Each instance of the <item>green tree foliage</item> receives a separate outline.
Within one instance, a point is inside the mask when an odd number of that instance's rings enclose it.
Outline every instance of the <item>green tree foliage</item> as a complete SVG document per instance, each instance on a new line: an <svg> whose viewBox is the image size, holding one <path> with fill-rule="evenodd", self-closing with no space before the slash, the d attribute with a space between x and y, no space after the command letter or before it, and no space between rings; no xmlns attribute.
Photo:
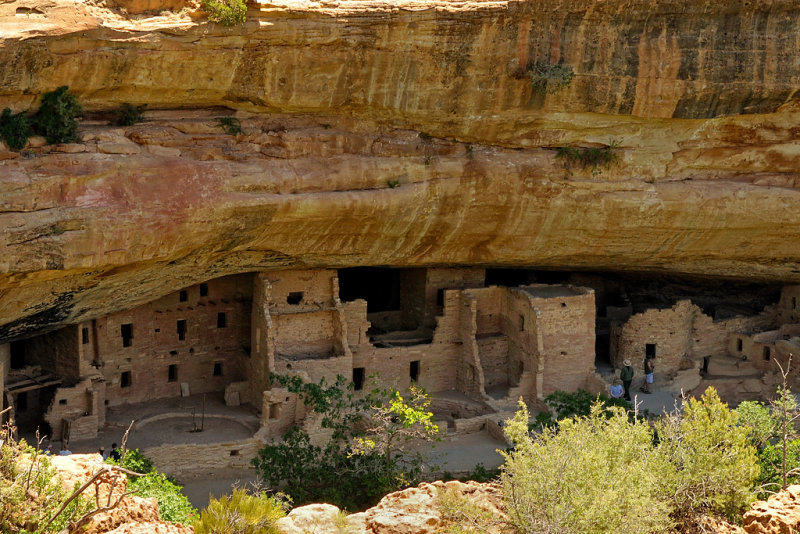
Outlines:
<svg viewBox="0 0 800 534"><path fill-rule="evenodd" d="M682 414L674 413L661 419L657 426L660 442L659 447L674 467L673 478L674 505L678 516L682 517L694 510L710 509L733 518L749 503L753 496L753 486L759 474L759 468L756 450L748 441L749 428L738 425L737 414L721 401L715 389L709 387L699 400L691 398L685 402Z"/></svg>
<svg viewBox="0 0 800 534"><path fill-rule="evenodd" d="M544 401L551 411L539 413L536 418L534 428L539 429L546 426L555 427L557 421L566 418L577 416L588 416L591 412L593 406L599 402L603 407L617 406L629 410L633 410L633 404L623 399L614 399L603 394L594 395L582 389L573 392L557 391L545 397Z"/></svg>
<svg viewBox="0 0 800 534"><path fill-rule="evenodd" d="M92 508L91 502L81 496L75 498L54 521L49 523L70 493L63 490L61 478L51 466L48 458L35 449L26 445L24 441L16 442L11 425L6 425L0 432L0 532L10 534L40 534L58 532L67 527L69 522L82 516Z"/></svg>
<svg viewBox="0 0 800 534"><path fill-rule="evenodd" d="M296 427L291 429L280 442L266 445L252 462L262 479L272 488L283 488L297 505L322 500L350 510L360 509L372 505L386 493L417 482L424 466L423 458L418 454L407 451L405 445L414 439L431 439L438 429L432 422L433 415L427 409L430 399L420 390L412 388L404 395L394 390L376 388L357 397L341 375L330 387L323 379L319 384L305 383L299 378L273 375L273 379L297 395L309 409L320 416L321 426L331 431L331 439L323 446L313 445L307 433Z"/></svg>
<svg viewBox="0 0 800 534"><path fill-rule="evenodd" d="M528 430L528 413L524 403L520 402L520 409L505 427L506 436L516 445L512 451L504 454L505 462L500 479L512 524L522 533L583 534L618 532L638 533L667 532L671 527L669 493L664 484L670 467L665 458L654 451L652 431L648 425L630 418L623 408L595 405L587 416L559 420L557 429L545 428L541 433L531 435Z"/></svg>
<svg viewBox="0 0 800 534"><path fill-rule="evenodd" d="M146 105L135 106L128 103L124 103L114 112L115 118L115 124L119 126L131 126L142 121L144 116L144 112Z"/></svg>
<svg viewBox="0 0 800 534"><path fill-rule="evenodd" d="M135 491L136 496L145 497L151 497L157 500L161 517L167 521L183 523L190 522L197 512L188 499L182 492L182 487L176 484L165 475L156 470L152 461L137 449L125 452L120 463L110 458L105 461L111 464L118 464L126 469L145 475L138 477L129 476L128 491Z"/></svg>
<svg viewBox="0 0 800 534"><path fill-rule="evenodd" d="M758 401L745 401L740 403L734 411L739 425L748 429L748 442L759 450L769 444L770 440L777 436L779 428L779 423L771 413L769 407Z"/></svg>
<svg viewBox="0 0 800 534"><path fill-rule="evenodd" d="M245 24L247 8L245 0L202 0L201 5L204 10L209 13L209 20L230 27L239 24Z"/></svg>
<svg viewBox="0 0 800 534"><path fill-rule="evenodd" d="M200 512L200 516L193 525L196 534L279 534L274 522L285 516L286 509L284 501L277 497L268 495L262 492L251 496L244 488L235 488L230 496L223 496L219 499L212 498L207 507Z"/></svg>
<svg viewBox="0 0 800 534"><path fill-rule="evenodd" d="M761 469L758 481L758 498L765 499L771 494L781 489L784 483L784 475L783 464L784 455L783 442L768 445L758 452L759 464ZM786 484L794 484L800 483L800 440L792 440L786 443Z"/></svg>
<svg viewBox="0 0 800 534"><path fill-rule="evenodd" d="M77 140L77 117L82 116L83 110L76 97L68 92L68 86L62 86L54 91L46 93L42 96L42 103L34 118L34 128L36 132L44 136L49 144L73 142Z"/></svg>
<svg viewBox="0 0 800 534"><path fill-rule="evenodd" d="M10 148L18 150L24 148L29 137L30 131L30 126L27 117L22 113L16 114L12 114L10 108L5 108L0 116L0 137Z"/></svg>

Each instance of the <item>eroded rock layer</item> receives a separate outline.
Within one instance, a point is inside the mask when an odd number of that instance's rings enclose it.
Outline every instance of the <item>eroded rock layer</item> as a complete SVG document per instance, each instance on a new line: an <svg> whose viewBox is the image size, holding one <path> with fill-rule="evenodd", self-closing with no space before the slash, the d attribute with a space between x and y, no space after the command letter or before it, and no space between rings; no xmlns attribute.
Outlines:
<svg viewBox="0 0 800 534"><path fill-rule="evenodd" d="M196 13L130 18L100 6L59 1L21 0L0 5L0 107L35 108L40 93L67 84L90 111L110 110L123 102L149 105L145 122L125 128L110 127L100 114L83 121L79 143L42 147L35 137L26 152L0 151L0 342L132 307L193 283L232 273L292 267L465 265L664 272L790 282L800 281L800 192L797 91L799 16L792 1L708 2L591 1L290 4L252 6L246 25L230 29L208 23ZM544 96L533 91L526 69L534 61L570 64L577 74L569 88ZM606 168L566 167L558 147L615 147L617 162ZM215 119L232 113L235 108L244 133L227 135Z"/></svg>

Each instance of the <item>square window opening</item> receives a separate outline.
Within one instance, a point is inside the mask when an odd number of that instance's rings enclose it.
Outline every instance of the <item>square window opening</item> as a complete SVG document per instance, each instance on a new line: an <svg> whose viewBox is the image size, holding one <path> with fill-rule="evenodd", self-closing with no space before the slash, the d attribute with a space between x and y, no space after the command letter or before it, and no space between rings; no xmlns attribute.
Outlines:
<svg viewBox="0 0 800 534"><path fill-rule="evenodd" d="M645 347L645 354L646 358L655 358L656 356L656 344L652 344L648 343Z"/></svg>
<svg viewBox="0 0 800 534"><path fill-rule="evenodd" d="M208 296L208 285L205 283L201 283L199 287L199 293L201 297L205 297Z"/></svg>
<svg viewBox="0 0 800 534"><path fill-rule="evenodd" d="M132 346L132 324L128 323L129 324L121 324L121 334L123 342L123 347L128 347Z"/></svg>
<svg viewBox="0 0 800 534"><path fill-rule="evenodd" d="M185 340L186 336L187 327L186 324L186 320L178 320L177 323L177 329L178 339L181 340Z"/></svg>
<svg viewBox="0 0 800 534"><path fill-rule="evenodd" d="M188 291L186 290L181 290L179 293L179 300L180 302L184 302L188 301Z"/></svg>
<svg viewBox="0 0 800 534"><path fill-rule="evenodd" d="M365 376L365 367L353 368L353 383L355 391L359 391L363 389Z"/></svg>
<svg viewBox="0 0 800 534"><path fill-rule="evenodd" d="M173 382L177 381L178 373L177 365L175 364L170 364L168 367L168 380L169 382Z"/></svg>
<svg viewBox="0 0 800 534"><path fill-rule="evenodd" d="M420 371L420 361L411 361L410 363L409 372L412 382L417 382L419 377Z"/></svg>
<svg viewBox="0 0 800 534"><path fill-rule="evenodd" d="M131 371L126 371L121 373L120 380L120 387L123 388L127 388L131 386Z"/></svg>
<svg viewBox="0 0 800 534"><path fill-rule="evenodd" d="M213 376L223 376L223 367L222 362L216 362L214 363L213 372Z"/></svg>
<svg viewBox="0 0 800 534"><path fill-rule="evenodd" d="M58 402L58 404L64 406L62 405L67 405L67 399L60 399Z"/></svg>
<svg viewBox="0 0 800 534"><path fill-rule="evenodd" d="M85 327L81 329L81 336L82 344L85 344L84 345L89 343L89 329Z"/></svg>
<svg viewBox="0 0 800 534"><path fill-rule="evenodd" d="M226 313L224 312L219 312L217 315L217 328L225 328L227 325L226 317Z"/></svg>
<svg viewBox="0 0 800 534"><path fill-rule="evenodd" d="M290 292L288 295L286 300L288 305L296 305L300 304L304 296L304 292Z"/></svg>

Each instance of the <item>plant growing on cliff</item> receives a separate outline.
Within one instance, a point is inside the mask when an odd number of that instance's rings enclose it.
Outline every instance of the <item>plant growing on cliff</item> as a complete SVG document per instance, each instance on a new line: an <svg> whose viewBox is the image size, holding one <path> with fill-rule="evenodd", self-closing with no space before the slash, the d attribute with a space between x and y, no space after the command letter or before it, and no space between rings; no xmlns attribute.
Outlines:
<svg viewBox="0 0 800 534"><path fill-rule="evenodd" d="M571 66L560 64L553 64L542 61L538 61L528 65L527 69L531 85L534 91L542 95L549 94L553 94L570 85L574 76L574 72Z"/></svg>
<svg viewBox="0 0 800 534"><path fill-rule="evenodd" d="M62 480L51 466L48 458L42 454L38 447L30 447L23 441L18 441L14 438L16 430L11 422L0 428L0 532L39 534L62 531L74 519L81 517L93 507L88 500L79 496L64 506L62 511L58 513L68 498L68 493L62 488Z"/></svg>
<svg viewBox="0 0 800 534"><path fill-rule="evenodd" d="M236 135L242 133L241 123L237 118L230 116L222 117L217 119L219 125L220 125L227 135Z"/></svg>
<svg viewBox="0 0 800 534"><path fill-rule="evenodd" d="M10 148L19 150L25 147L30 133L30 126L27 117L22 113L16 114L12 114L10 108L5 108L0 116L0 137Z"/></svg>
<svg viewBox="0 0 800 534"><path fill-rule="evenodd" d="M277 520L285 516L287 503L278 497L261 492L250 494L243 488L235 488L230 496L223 496L218 499L211 498L207 507L201 511L199 516L193 525L195 534L278 534L278 529L274 526Z"/></svg>
<svg viewBox="0 0 800 534"><path fill-rule="evenodd" d="M128 103L124 103L114 112L115 118L115 124L118 126L131 126L142 121L144 117L144 112L146 105L135 106Z"/></svg>
<svg viewBox="0 0 800 534"><path fill-rule="evenodd" d="M34 130L45 137L49 144L73 142L77 140L77 118L82 115L83 109L76 97L68 92L68 86L62 86L54 91L46 93L42 96L42 103L33 120Z"/></svg>
<svg viewBox="0 0 800 534"><path fill-rule="evenodd" d="M272 379L296 394L307 408L319 415L321 427L330 431L331 437L324 445L315 445L307 432L295 427L285 434L282 441L264 446L252 462L261 478L273 488L278 488L286 481L293 482L284 489L297 505L320 500L353 510L366 507L373 504L386 493L415 482L423 471L423 459L417 454L409 454L402 445L412 439L432 439L436 428L427 409L429 398L420 390L410 390L405 396L396 390L375 388L358 397L344 378L339 375L334 385L327 385L324 379L317 384L304 382L298 377L273 375Z"/></svg>
<svg viewBox="0 0 800 534"><path fill-rule="evenodd" d="M567 176L572 174L573 168L578 167L582 169L591 169L592 176L598 175L611 166L619 162L619 155L618 153L619 141L612 141L610 145L605 147L579 148L566 146L557 148L556 159L561 160Z"/></svg>
<svg viewBox="0 0 800 534"><path fill-rule="evenodd" d="M128 490L141 497L155 498L158 503L160 515L166 521L185 523L190 522L197 512L188 499L181 491L182 487L176 484L164 474L157 471L152 461L137 449L125 451L119 463L110 458L106 462L113 465L117 464L126 469L144 476L129 477Z"/></svg>
<svg viewBox="0 0 800 534"><path fill-rule="evenodd" d="M203 10L209 13L209 20L229 27L245 23L247 8L245 0L202 0L201 5Z"/></svg>

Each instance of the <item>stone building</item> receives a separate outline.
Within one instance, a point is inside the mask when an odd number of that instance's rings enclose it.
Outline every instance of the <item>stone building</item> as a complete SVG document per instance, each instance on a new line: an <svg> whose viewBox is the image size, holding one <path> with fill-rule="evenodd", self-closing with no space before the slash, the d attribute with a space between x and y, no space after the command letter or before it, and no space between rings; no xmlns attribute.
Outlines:
<svg viewBox="0 0 800 534"><path fill-rule="evenodd" d="M46 424L53 439L91 438L104 423L107 408L162 398L222 391L228 405L250 404L262 411L262 439L276 438L292 425L303 421L313 430L313 423L295 396L270 384L270 373L297 375L316 382L324 377L330 384L339 374L352 381L356 390L362 389L372 375L399 389L416 382L435 396L434 409L453 428L457 420L513 409L519 396L533 402L558 389L599 388L594 373L594 293L590 289L568 286L532 285L517 287L484 286L484 269L424 269L290 270L231 276L193 285L137 308L27 339L0 346L0 363L3 367L5 405L11 406L20 425Z"/></svg>

